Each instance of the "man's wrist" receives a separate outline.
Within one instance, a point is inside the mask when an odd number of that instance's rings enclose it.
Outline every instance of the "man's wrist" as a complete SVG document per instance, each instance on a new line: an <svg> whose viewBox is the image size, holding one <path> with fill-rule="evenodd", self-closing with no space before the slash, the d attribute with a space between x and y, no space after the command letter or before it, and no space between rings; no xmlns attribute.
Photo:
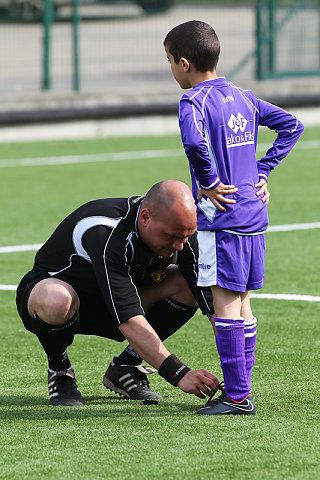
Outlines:
<svg viewBox="0 0 320 480"><path fill-rule="evenodd" d="M159 375L161 376L176 388L179 382L191 369L186 365L175 355L171 354L163 361L158 370Z"/></svg>

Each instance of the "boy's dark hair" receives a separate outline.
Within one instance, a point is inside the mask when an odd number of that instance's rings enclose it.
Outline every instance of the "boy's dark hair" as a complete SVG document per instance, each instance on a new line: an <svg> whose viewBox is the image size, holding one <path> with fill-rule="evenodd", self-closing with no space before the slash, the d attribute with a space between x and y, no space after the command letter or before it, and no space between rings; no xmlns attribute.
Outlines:
<svg viewBox="0 0 320 480"><path fill-rule="evenodd" d="M200 72L212 71L216 68L220 52L220 42L213 28L205 22L193 20L186 22L175 27L168 33L164 41L164 46L166 46L173 57L177 65L182 57L190 61L195 67Z"/></svg>

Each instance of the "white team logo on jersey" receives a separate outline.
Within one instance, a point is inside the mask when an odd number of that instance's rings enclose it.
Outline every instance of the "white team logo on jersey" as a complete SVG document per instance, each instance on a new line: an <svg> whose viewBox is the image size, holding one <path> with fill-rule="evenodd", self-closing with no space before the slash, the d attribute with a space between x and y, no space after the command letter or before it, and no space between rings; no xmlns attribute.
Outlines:
<svg viewBox="0 0 320 480"><path fill-rule="evenodd" d="M243 133L245 129L248 122L243 116L241 113L238 113L236 118L232 113L227 124L232 131L233 131L236 135L239 130Z"/></svg>
<svg viewBox="0 0 320 480"><path fill-rule="evenodd" d="M236 116L232 113L226 125L232 130L232 134L230 131L230 135L226 135L227 148L230 148L242 146L250 144L254 144L254 132L250 128L251 123L239 112Z"/></svg>

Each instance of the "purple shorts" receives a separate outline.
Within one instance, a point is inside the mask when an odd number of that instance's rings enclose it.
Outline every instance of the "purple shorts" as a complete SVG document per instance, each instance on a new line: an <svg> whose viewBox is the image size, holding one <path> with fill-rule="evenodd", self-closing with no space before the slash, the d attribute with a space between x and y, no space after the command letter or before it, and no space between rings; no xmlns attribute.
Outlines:
<svg viewBox="0 0 320 480"><path fill-rule="evenodd" d="M198 231L199 253L199 261L198 286L206 287L216 285L229 290L243 292L250 290L256 290L262 288L265 278L265 268L264 264L265 256L265 234L251 235L239 235L223 231Z"/></svg>

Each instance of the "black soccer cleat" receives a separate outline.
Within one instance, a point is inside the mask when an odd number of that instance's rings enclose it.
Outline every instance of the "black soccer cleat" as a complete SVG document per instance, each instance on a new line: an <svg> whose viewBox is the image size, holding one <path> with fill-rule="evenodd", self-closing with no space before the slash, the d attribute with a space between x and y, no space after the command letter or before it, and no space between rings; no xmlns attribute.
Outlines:
<svg viewBox="0 0 320 480"><path fill-rule="evenodd" d="M78 389L73 369L69 369L65 371L48 372L48 379L49 397L51 405L74 406L81 406L85 404L85 402L81 394Z"/></svg>
<svg viewBox="0 0 320 480"><path fill-rule="evenodd" d="M134 366L118 366L112 361L110 364L103 377L103 385L108 389L122 395L128 399L135 399L159 401L162 397L150 389L149 382L146 375L156 371L152 368L140 365Z"/></svg>
<svg viewBox="0 0 320 480"><path fill-rule="evenodd" d="M219 389L222 390L222 394L215 399L212 398L216 392L210 398L205 405L205 407L200 409L197 413L201 415L256 415L256 410L255 403L251 394L246 397L245 399L240 402L234 400L227 396L225 392L224 387L220 383Z"/></svg>

